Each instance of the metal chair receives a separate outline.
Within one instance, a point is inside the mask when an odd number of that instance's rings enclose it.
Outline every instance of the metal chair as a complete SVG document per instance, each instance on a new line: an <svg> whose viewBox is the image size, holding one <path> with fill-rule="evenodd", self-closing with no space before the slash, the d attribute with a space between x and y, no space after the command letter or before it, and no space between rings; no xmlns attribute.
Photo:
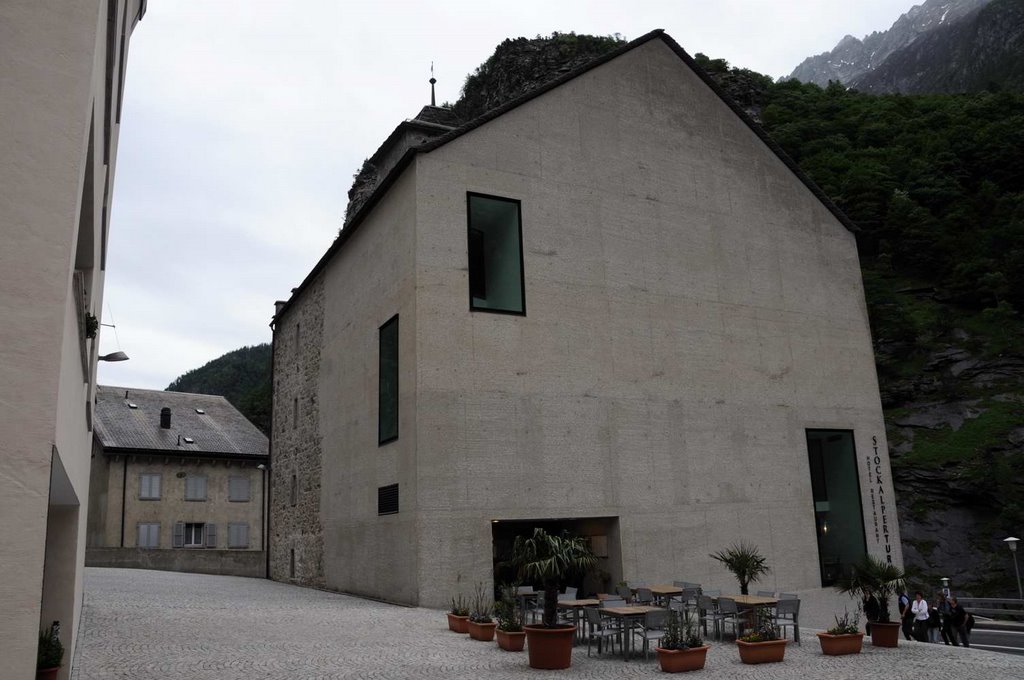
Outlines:
<svg viewBox="0 0 1024 680"><path fill-rule="evenodd" d="M783 600L799 600L799 595L795 593L789 593L781 592L778 599Z"/></svg>
<svg viewBox="0 0 1024 680"><path fill-rule="evenodd" d="M732 625L733 629L734 637L738 637L743 622L736 601L730 598L718 597L718 612L721 617L721 623L724 624L728 623ZM723 638L720 636L719 641Z"/></svg>
<svg viewBox="0 0 1024 680"><path fill-rule="evenodd" d="M628 585L616 585L616 594L626 601L630 601L632 597L632 591Z"/></svg>
<svg viewBox="0 0 1024 680"><path fill-rule="evenodd" d="M635 602L641 605L649 605L653 603L654 599L653 593L649 588L643 587L638 587L636 593L634 600Z"/></svg>
<svg viewBox="0 0 1024 680"><path fill-rule="evenodd" d="M559 593L559 600L573 600L577 599L577 587L566 587L565 593Z"/></svg>
<svg viewBox="0 0 1024 680"><path fill-rule="evenodd" d="M758 590L756 594L760 597L765 597L774 598L775 596L775 591L770 591Z"/></svg>
<svg viewBox="0 0 1024 680"><path fill-rule="evenodd" d="M721 589L702 589L702 594L706 595L710 597L717 597L721 595Z"/></svg>
<svg viewBox="0 0 1024 680"><path fill-rule="evenodd" d="M645 660L649 658L650 642L660 640L666 633L666 625L668 620L669 612L667 609L659 609L648 612L638 630L633 631L633 635L639 635L643 640L643 647Z"/></svg>
<svg viewBox="0 0 1024 680"><path fill-rule="evenodd" d="M778 603L773 621L778 628L783 629L791 626L794 630L794 638L798 645L801 645L799 630L798 615L799 617L800 599L781 599Z"/></svg>
<svg viewBox="0 0 1024 680"><path fill-rule="evenodd" d="M721 639L720 626L723 616L717 612L714 602L710 596L704 595L700 595L697 599L697 604L698 622L703 626L704 636L708 636L708 623L712 623L715 634L717 639Z"/></svg>
<svg viewBox="0 0 1024 680"><path fill-rule="evenodd" d="M590 656L591 642L597 641L598 649L598 653L602 654L602 645L604 640L611 638L612 650L614 654L614 647L615 639L620 638L621 629L611 621L602 617L598 608L588 607L584 609L587 628L587 655Z"/></svg>

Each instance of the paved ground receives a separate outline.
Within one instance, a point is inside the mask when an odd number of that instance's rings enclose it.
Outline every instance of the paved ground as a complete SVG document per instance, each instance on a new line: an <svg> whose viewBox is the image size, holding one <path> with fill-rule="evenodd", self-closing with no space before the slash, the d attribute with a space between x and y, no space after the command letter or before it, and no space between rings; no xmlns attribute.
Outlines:
<svg viewBox="0 0 1024 680"><path fill-rule="evenodd" d="M85 606L73 680L284 680L352 678L482 679L545 678L628 678L661 676L656 660L624 662L611 656L587 658L585 646L574 650L573 666L566 671L544 672L529 670L525 653L505 653L493 643L478 642L448 631L444 612L393 606L261 580L152 571L86 568ZM884 650L866 646L860 656L822 657L813 633L805 630L803 646L789 645L784 664L743 666L733 644L712 644L706 669L696 677L740 679L749 678L959 680L1020 680L1024 675L1022 657L979 650L901 642L898 650Z"/></svg>

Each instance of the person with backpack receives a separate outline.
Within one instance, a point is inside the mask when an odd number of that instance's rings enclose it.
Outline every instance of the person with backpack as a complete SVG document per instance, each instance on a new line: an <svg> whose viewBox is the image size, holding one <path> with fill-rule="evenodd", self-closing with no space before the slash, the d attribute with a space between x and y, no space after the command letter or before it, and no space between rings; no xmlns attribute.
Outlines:
<svg viewBox="0 0 1024 680"><path fill-rule="evenodd" d="M969 647L969 633L968 620L970 616L959 602L955 596L950 598L951 616L951 623L953 631L962 643L964 647ZM952 643L956 645L956 638Z"/></svg>
<svg viewBox="0 0 1024 680"><path fill-rule="evenodd" d="M902 592L898 599L898 608L902 623L901 628L906 640L910 641L912 638L914 616L910 604L910 597L906 592Z"/></svg>

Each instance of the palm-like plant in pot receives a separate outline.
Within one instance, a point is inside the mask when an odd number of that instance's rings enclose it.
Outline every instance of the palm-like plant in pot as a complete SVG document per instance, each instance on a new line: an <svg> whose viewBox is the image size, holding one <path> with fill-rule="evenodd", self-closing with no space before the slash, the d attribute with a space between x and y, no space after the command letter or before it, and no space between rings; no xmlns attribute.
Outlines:
<svg viewBox="0 0 1024 680"><path fill-rule="evenodd" d="M740 586L741 594L748 595L749 584L758 580L760 576L768 574L771 570L766 563L766 558L761 555L757 546L750 545L744 542L735 543L728 548L708 555L712 558L722 563L736 578Z"/></svg>
<svg viewBox="0 0 1024 680"><path fill-rule="evenodd" d="M595 565L596 560L584 538L571 536L565 532L559 535L551 534L541 528L535 528L531 537L517 536L513 545L510 564L518 569L518 579L523 582L539 582L543 585L544 599L543 624L538 626L525 626L531 668L556 669L569 667L575 626L557 624L557 603L559 590L567 579L584 573Z"/></svg>
<svg viewBox="0 0 1024 680"><path fill-rule="evenodd" d="M873 556L866 556L863 560L855 565L848 573L842 576L836 586L837 590L848 594L855 599L863 599L873 595L879 603L878 621L871 623L871 637L873 646L896 647L898 643L900 624L892 621L890 606L890 601L897 593L905 588L906 573L894 565Z"/></svg>

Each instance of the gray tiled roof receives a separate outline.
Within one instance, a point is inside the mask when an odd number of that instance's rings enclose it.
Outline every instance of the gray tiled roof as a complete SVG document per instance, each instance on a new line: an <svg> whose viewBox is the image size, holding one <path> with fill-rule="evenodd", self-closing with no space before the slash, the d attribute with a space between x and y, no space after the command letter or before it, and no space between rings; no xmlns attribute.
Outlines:
<svg viewBox="0 0 1024 680"><path fill-rule="evenodd" d="M269 439L222 396L162 391L110 386L98 386L94 422L94 435L105 449L151 450L161 452L184 454L192 452L267 456ZM171 427L167 429L160 428L160 412L163 407L171 408ZM190 444L185 442L186 436L195 442ZM138 408L130 408L128 403L135 404ZM205 412L200 415L196 408Z"/></svg>

